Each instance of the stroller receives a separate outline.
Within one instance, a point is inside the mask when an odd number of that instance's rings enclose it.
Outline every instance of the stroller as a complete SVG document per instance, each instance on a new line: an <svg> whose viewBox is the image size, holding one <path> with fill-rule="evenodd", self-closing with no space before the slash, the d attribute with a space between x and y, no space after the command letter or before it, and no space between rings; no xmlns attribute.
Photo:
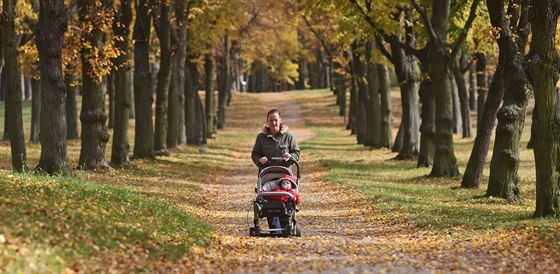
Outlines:
<svg viewBox="0 0 560 274"><path fill-rule="evenodd" d="M255 200L253 201L254 215L254 227L250 227L249 232L250 236L291 236L301 237L301 227L297 224L296 217L296 212L300 211L296 208L296 199L291 193L285 192L269 192L277 186L278 181L282 176L287 175L294 177L291 168L276 165L264 168L259 174L257 183ZM300 182L300 168L299 163L291 158L287 159L273 157L271 161L287 161L296 166L296 181L292 181L293 191L298 193ZM283 227L279 228L271 228L265 229L260 227L260 218L272 218L276 217L284 221ZM278 201L270 201L266 199L271 196L289 196L289 202L285 203Z"/></svg>

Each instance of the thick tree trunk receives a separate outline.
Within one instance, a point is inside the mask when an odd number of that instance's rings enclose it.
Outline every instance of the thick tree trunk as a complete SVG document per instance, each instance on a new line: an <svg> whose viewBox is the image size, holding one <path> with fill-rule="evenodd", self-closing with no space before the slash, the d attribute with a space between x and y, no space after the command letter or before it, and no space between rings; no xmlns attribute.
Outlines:
<svg viewBox="0 0 560 274"><path fill-rule="evenodd" d="M402 118L402 145L396 158L397 160L413 159L418 155L419 149L419 145L418 141L419 137L419 122L418 99L418 87L415 58L412 56L407 55L403 49L392 45L393 58L395 67L395 72L400 85L402 110L403 111Z"/></svg>
<svg viewBox="0 0 560 274"><path fill-rule="evenodd" d="M153 158L152 151L154 146L153 139L154 135L152 117L152 104L153 100L152 96L149 59L149 48L151 16L149 12L150 8L147 0L140 0L136 8L136 19L133 32L134 46L134 101L135 117L136 121L135 126L134 158Z"/></svg>
<svg viewBox="0 0 560 274"><path fill-rule="evenodd" d="M129 0L121 0L120 10L115 15L115 20L113 24L114 34L119 38L115 40L115 46L123 52L113 63L118 69L114 72L115 78L114 84L115 90L115 116L111 157L111 164L117 166L126 166L130 164L128 134L129 116L130 108L132 101L130 89L131 82L128 73L131 67L129 63L130 59L129 50L129 39L130 27L132 16L131 4Z"/></svg>
<svg viewBox="0 0 560 274"><path fill-rule="evenodd" d="M432 79L431 88L431 93L435 96L436 114L436 130L434 164L430 176L435 177L454 177L459 175L457 161L454 154L453 133L453 112L452 95L450 77L449 58L447 48L442 40L439 45L433 45L429 46L428 60L430 60L430 78Z"/></svg>
<svg viewBox="0 0 560 274"><path fill-rule="evenodd" d="M511 32L511 27L502 23L509 21L505 18L503 2L500 7L495 3L487 3L493 27L502 28L497 44L500 48L500 61L504 62L504 81L505 89L503 106L497 112L498 124L496 130L493 154L490 166L490 173L488 187L486 194L490 196L499 197L513 201L522 201L519 177L517 173L519 166L519 150L521 134L523 129L530 88L525 70L524 41L523 37L517 38ZM502 51L504 56L502 60Z"/></svg>
<svg viewBox="0 0 560 274"><path fill-rule="evenodd" d="M504 72L502 63L498 63L498 64L489 92L483 91L489 94L483 109L479 106L479 113L483 113L480 116L477 128L477 133L470 157L461 183L461 187L466 188L479 188L481 179L486 161L487 154L489 147L490 141L496 118L496 114L502 100L505 88L504 83Z"/></svg>
<svg viewBox="0 0 560 274"><path fill-rule="evenodd" d="M78 127L78 115L77 96L79 92L79 87L76 82L77 82L76 76L71 72L75 70L71 68L67 72L64 77L64 81L66 86L67 93L66 102L66 114L67 134L66 138L69 140L79 140Z"/></svg>
<svg viewBox="0 0 560 274"><path fill-rule="evenodd" d="M66 138L65 107L66 95L66 91L62 76L62 51L64 40L64 34L67 29L67 11L62 0L40 0L40 6L39 19L35 37L39 55L39 63L41 78L42 108L40 122L40 133L41 153L38 166L35 169L50 174L60 174L64 175L70 173L68 162Z"/></svg>
<svg viewBox="0 0 560 274"><path fill-rule="evenodd" d="M560 58L556 50L556 39L558 18L560 14L560 0L543 0L534 3L532 11L531 21L533 32L533 36L531 44L530 59L528 72L535 92L535 103L538 108L538 133L534 152L536 164L536 175L537 183L535 217L560 217L560 129L560 94L556 86L559 78L560 68L559 62Z"/></svg>
<svg viewBox="0 0 560 274"><path fill-rule="evenodd" d="M14 19L17 0L3 0L2 33L2 43L5 65L4 71L7 83L6 100L6 114L5 118L9 123L9 131L12 165L13 169L17 172L22 172L27 171L27 159L24 133L23 129L22 106L22 97L21 76L18 65L18 53L16 39L15 21Z"/></svg>
<svg viewBox="0 0 560 274"><path fill-rule="evenodd" d="M429 41L427 60L429 60L428 68L429 76L432 81L431 86L431 93L435 97L436 113L436 130L434 162L430 176L435 177L454 177L459 175L457 163L454 152L453 133L453 114L452 93L450 80L451 74L450 68L451 66L449 49L446 44L446 38L448 33L450 1L439 1L432 1L433 6L432 23L436 38Z"/></svg>
<svg viewBox="0 0 560 274"><path fill-rule="evenodd" d="M433 161L435 149L435 139L436 135L435 116L436 112L435 103L435 98L432 94L431 87L431 82L428 78L421 81L419 94L422 106L421 109L421 114L422 122L420 128L421 135L420 140L420 149L418 158L417 167L429 167L433 165Z"/></svg>
<svg viewBox="0 0 560 274"><path fill-rule="evenodd" d="M40 80L31 77L32 93L32 104L31 117L30 140L28 140L32 143L39 143L40 127L39 120L40 122L41 105L41 84Z"/></svg>
<svg viewBox="0 0 560 274"><path fill-rule="evenodd" d="M216 115L215 103L214 86L213 81L215 68L214 65L214 57L210 54L205 54L205 62L204 66L205 70L205 110L207 127L206 128L206 138L214 138L215 130L214 131Z"/></svg>
<svg viewBox="0 0 560 274"><path fill-rule="evenodd" d="M100 28L94 25L100 11L97 5L92 0L78 0L78 6L81 24L93 24L91 32L87 33L84 38L89 47L83 47L81 52L82 64L82 86L83 90L82 101L82 107L80 115L81 127L81 140L82 142L78 166L83 169L89 169L108 168L109 166L105 158L105 149L109 136L106 124L107 119L107 115L104 110L105 102L103 92L103 84L101 76L95 74L92 56L101 56L97 53L102 50L103 34Z"/></svg>
<svg viewBox="0 0 560 274"><path fill-rule="evenodd" d="M170 83L171 67L171 50L170 45L171 39L170 35L171 30L170 21L170 4L165 1L161 1L159 8L159 16L154 17L154 25L160 44L160 67L157 76L156 98L155 119L154 146L155 155L167 155L166 146L167 122L169 83Z"/></svg>

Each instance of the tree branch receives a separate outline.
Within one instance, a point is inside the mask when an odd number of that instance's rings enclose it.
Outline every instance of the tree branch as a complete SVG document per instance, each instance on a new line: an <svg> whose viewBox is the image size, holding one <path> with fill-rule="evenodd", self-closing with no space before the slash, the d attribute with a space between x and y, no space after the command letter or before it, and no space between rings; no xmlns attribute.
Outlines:
<svg viewBox="0 0 560 274"><path fill-rule="evenodd" d="M392 55L387 50L385 47L384 42L384 40L382 36L376 36L375 40L377 45L377 47L382 54L392 63L394 64L395 62Z"/></svg>
<svg viewBox="0 0 560 274"><path fill-rule="evenodd" d="M302 16L306 24L311 32L316 35L329 57L330 58L332 58L332 53L330 48L327 44L324 38L317 30L313 28L311 24L305 15Z"/></svg>
<svg viewBox="0 0 560 274"><path fill-rule="evenodd" d="M470 13L466 23L461 32L454 45L453 46L449 60L454 60L458 53L462 44L465 40L474 20L476 17L476 11L478 7L478 2L479 4L480 0L474 0L472 4L470 9Z"/></svg>
<svg viewBox="0 0 560 274"><path fill-rule="evenodd" d="M411 2L415 8L420 14L424 22L427 31L430 37L433 41L437 41L437 36L426 11L421 7L417 0L411 0Z"/></svg>

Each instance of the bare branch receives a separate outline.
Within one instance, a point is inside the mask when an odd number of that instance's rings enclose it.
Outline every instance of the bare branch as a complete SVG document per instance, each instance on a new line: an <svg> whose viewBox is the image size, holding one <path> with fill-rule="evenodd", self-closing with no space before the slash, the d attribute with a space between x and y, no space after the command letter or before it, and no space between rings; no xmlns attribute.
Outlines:
<svg viewBox="0 0 560 274"><path fill-rule="evenodd" d="M438 39L427 13L425 9L421 7L417 0L411 0L411 2L415 8L420 14L424 22L427 31L430 37L434 42Z"/></svg>

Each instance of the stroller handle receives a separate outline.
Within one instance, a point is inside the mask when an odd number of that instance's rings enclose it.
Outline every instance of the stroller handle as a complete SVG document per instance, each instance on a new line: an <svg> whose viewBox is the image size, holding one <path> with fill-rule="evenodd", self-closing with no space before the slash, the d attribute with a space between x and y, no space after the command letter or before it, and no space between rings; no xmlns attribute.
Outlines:
<svg viewBox="0 0 560 274"><path fill-rule="evenodd" d="M300 166L297 160L296 160L292 157L288 158L278 157L271 157L270 160L278 162L286 162L297 165L296 166L296 168L297 178L300 179Z"/></svg>
<svg viewBox="0 0 560 274"><path fill-rule="evenodd" d="M261 197L268 196L289 196L291 200L295 199L295 196L292 194L288 192L260 192L262 193L257 193L255 198L257 199Z"/></svg>

